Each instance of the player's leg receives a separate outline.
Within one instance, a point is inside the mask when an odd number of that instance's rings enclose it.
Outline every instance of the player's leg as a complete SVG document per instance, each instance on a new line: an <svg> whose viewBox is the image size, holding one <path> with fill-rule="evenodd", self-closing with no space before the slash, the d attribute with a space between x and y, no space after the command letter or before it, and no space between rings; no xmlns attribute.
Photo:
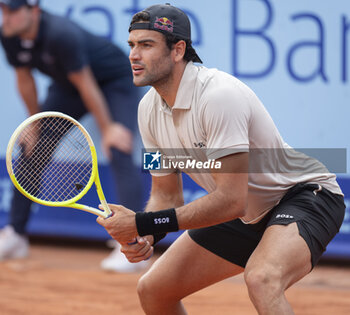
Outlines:
<svg viewBox="0 0 350 315"><path fill-rule="evenodd" d="M221 280L242 272L251 254L258 244L266 227L267 219L263 219L261 222L249 226L242 223L240 219L205 228L191 230L183 234L154 265L146 275L140 280L138 289L142 305L148 314L185 314L180 301L183 297Z"/></svg>
<svg viewBox="0 0 350 315"><path fill-rule="evenodd" d="M186 231L181 235L153 265L149 271L139 280L138 287L138 292L142 306L146 314L162 315L183 314L187 314L181 302L181 299L199 290L217 282L242 272L243 268L232 263L212 253L192 240Z"/></svg>
<svg viewBox="0 0 350 315"><path fill-rule="evenodd" d="M245 279L250 297L259 314L294 314L292 309L285 297L284 292L287 288L307 274L312 269L310 251L304 240L300 237L296 223L285 226L281 225L275 225L268 228L265 233L261 241L249 260L245 270Z"/></svg>
<svg viewBox="0 0 350 315"><path fill-rule="evenodd" d="M267 228L258 246L249 259L245 271L245 278L251 300L260 314L294 314L284 294L285 290L307 274L318 261L329 242L339 230L344 216L344 202L341 196L332 194L324 189L318 193L313 185L309 185L286 199L282 200L278 207L273 211Z"/></svg>

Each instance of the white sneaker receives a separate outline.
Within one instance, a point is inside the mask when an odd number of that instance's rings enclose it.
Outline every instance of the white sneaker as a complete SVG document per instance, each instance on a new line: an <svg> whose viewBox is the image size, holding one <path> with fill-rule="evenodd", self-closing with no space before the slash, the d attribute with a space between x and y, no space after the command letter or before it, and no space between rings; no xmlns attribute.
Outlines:
<svg viewBox="0 0 350 315"><path fill-rule="evenodd" d="M103 270L116 272L123 273L128 273L137 272L147 268L148 264L147 260L136 263L130 263L127 259L124 254L120 252L120 245L115 241L107 241L107 245L114 248L110 255L101 262L101 267Z"/></svg>
<svg viewBox="0 0 350 315"><path fill-rule="evenodd" d="M14 228L9 225L5 227L0 231L0 260L24 258L28 256L29 250L29 243L27 238L15 232Z"/></svg>

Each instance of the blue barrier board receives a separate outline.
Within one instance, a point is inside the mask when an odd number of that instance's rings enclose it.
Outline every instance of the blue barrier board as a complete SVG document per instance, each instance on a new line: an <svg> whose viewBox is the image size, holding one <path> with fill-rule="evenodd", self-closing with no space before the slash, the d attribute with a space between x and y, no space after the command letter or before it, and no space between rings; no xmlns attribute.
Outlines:
<svg viewBox="0 0 350 315"><path fill-rule="evenodd" d="M96 216L79 210L67 208L57 208L49 207L33 204L32 211L32 216L28 228L29 235L64 237L97 240L106 240L110 237L103 227L96 223ZM339 176L338 181L345 195L345 200L347 207L344 222L339 233L332 241L329 245L325 254L326 257L346 258L350 258L350 178ZM1 161L0 166L0 226L4 226L7 222L12 192L12 184L6 172L5 161ZM100 166L99 169L101 180L107 200L111 203L118 203L115 193L115 186L108 166ZM188 176L184 175L183 179L184 187L184 198L187 203L204 195L206 192L193 182ZM97 207L99 201L95 190L93 186L84 198L80 202ZM151 178L149 174L143 172L144 188L144 202L149 194ZM159 243L165 245L170 245L182 232L175 233L171 233Z"/></svg>

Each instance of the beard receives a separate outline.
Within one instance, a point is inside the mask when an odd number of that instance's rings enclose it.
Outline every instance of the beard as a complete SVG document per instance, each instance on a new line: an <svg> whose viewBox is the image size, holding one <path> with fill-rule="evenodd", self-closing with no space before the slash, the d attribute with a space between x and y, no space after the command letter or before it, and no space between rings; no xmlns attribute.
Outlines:
<svg viewBox="0 0 350 315"><path fill-rule="evenodd" d="M144 73L139 76L134 75L134 84L137 86L151 86L156 87L166 85L171 79L173 71L174 65L171 59L170 54L170 50L165 53L160 57L154 60L147 65L141 65L144 69Z"/></svg>

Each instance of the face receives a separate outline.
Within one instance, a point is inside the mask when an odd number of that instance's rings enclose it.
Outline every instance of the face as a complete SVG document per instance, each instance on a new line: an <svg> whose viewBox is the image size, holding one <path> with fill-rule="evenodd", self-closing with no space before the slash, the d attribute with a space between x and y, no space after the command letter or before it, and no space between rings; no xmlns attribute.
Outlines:
<svg viewBox="0 0 350 315"><path fill-rule="evenodd" d="M130 32L128 41L130 48L129 60L131 64L135 86L143 86L150 85L155 87L167 82L171 75L174 67L174 63L171 52L166 45L165 38L160 32L148 30L134 30Z"/></svg>
<svg viewBox="0 0 350 315"><path fill-rule="evenodd" d="M32 10L25 6L23 6L16 10L10 10L8 6L3 5L1 6L2 12L2 34L6 37L18 36L28 31L32 25L33 21L33 17Z"/></svg>

